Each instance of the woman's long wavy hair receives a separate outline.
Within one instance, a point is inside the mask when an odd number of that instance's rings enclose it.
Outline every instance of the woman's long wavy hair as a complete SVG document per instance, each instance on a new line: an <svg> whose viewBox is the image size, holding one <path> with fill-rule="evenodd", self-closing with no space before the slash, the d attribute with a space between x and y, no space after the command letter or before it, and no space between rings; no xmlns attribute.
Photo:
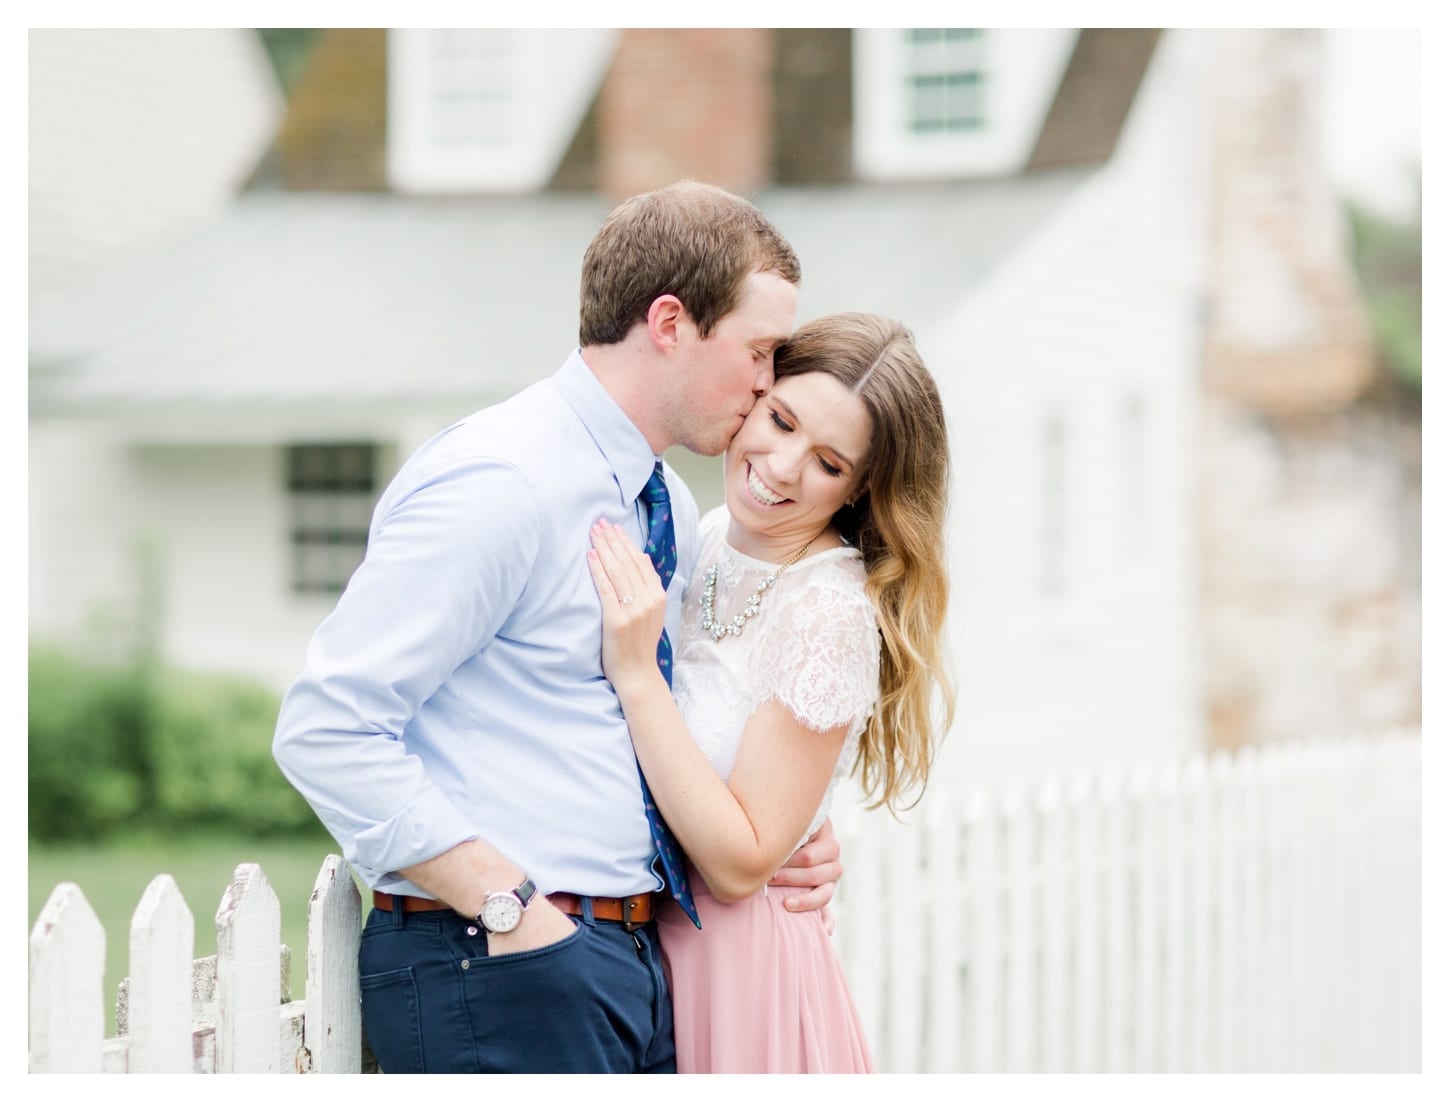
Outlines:
<svg viewBox="0 0 1450 1102"><path fill-rule="evenodd" d="M872 418L873 434L858 495L833 517L834 529L861 551L867 572L867 592L876 607L881 634L880 699L860 741L855 770L872 807L910 807L920 799L940 738L950 726L955 704L954 686L946 668L943 635L949 601L944 532L948 502L949 456L945 415L936 383L922 362L910 331L895 321L872 314L843 312L803 324L776 354L775 377L826 372L862 398Z"/></svg>

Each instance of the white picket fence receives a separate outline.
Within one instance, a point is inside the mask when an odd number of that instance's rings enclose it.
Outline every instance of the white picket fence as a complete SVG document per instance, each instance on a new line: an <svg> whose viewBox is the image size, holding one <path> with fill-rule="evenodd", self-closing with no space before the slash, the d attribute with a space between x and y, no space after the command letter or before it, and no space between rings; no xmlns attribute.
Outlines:
<svg viewBox="0 0 1450 1102"><path fill-rule="evenodd" d="M902 828L875 812L868 823L845 823L837 942L879 1068L892 1072L1418 1071L1420 1066L1420 741L1418 732L1400 732L1372 739L1284 746L1055 781L938 804Z"/></svg>
<svg viewBox="0 0 1450 1102"><path fill-rule="evenodd" d="M258 864L240 864L216 911L217 955L193 961L194 925L192 914L170 875L158 875L147 888L130 924L129 972L117 1000L118 1036L103 1040L105 932L77 885L62 882L52 892L30 935L29 1063L31 1072L358 1072L364 1069L365 1046L361 1031L357 958L361 929L361 898L346 864L335 854L323 862L309 902L305 1000L288 1001L291 952L280 943L280 903Z"/></svg>
<svg viewBox="0 0 1450 1102"><path fill-rule="evenodd" d="M837 900L837 944L881 1071L1418 1071L1420 1064L1420 741L1409 731L1367 740L1276 748L1063 780L937 802L898 825L882 812L840 822L846 869ZM118 1002L118 1036L103 1040L105 933L76 884L57 885L32 931L30 942L30 1071L351 1072L374 1070L361 1032L356 965L362 903L347 867L335 854L324 861L309 903L305 998L286 1002L290 953L280 943L280 904L257 864L240 865L216 912L217 955L193 961L193 916L169 875L158 876L147 889L130 925L130 973Z"/></svg>

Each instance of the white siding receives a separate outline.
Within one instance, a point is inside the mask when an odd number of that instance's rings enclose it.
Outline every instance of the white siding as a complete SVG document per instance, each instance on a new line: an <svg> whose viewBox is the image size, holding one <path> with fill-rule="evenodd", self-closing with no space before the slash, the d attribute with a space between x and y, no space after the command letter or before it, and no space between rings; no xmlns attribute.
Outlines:
<svg viewBox="0 0 1450 1102"><path fill-rule="evenodd" d="M33 637L89 646L127 644L141 611L142 547L155 558L161 650L168 661L181 667L255 675L280 690L300 671L306 644L335 601L329 596L295 594L292 589L290 526L283 444L132 446L73 426L31 425L30 631ZM379 457L378 492L394 471L398 448L385 445Z"/></svg>
<svg viewBox="0 0 1450 1102"><path fill-rule="evenodd" d="M220 210L253 170L281 115L281 96L264 51L254 31L227 29L30 30L29 35L29 221L32 290L61 282L133 245Z"/></svg>
<svg viewBox="0 0 1450 1102"><path fill-rule="evenodd" d="M139 539L141 528L134 508L142 487L124 449L98 430L41 422L30 422L28 443L29 519L29 625L31 636L41 640L99 639L126 646L138 620L137 589L140 576Z"/></svg>
<svg viewBox="0 0 1450 1102"><path fill-rule="evenodd" d="M1178 98L1196 54L1192 37L1166 35L1117 158L948 322L920 335L922 351L941 379L952 435L956 484L950 534L954 588L951 637L960 693L956 725L939 759L939 790L953 793L969 782L1032 776L1048 762L1053 770L1189 751L1200 745L1192 523L1192 444L1199 351L1200 192L1193 154L1193 117ZM1065 589L1058 598L1042 593L1043 419L1054 409L1066 420ZM1143 407L1143 469L1129 473L1123 460L1123 404L1133 394ZM1132 545L1123 528L1136 514L1144 526Z"/></svg>
<svg viewBox="0 0 1450 1102"><path fill-rule="evenodd" d="M294 594L284 448L278 446L151 446L138 451L137 466L146 476L145 509L164 555L164 641L169 660L186 667L254 673L278 688L284 688L299 671L309 637L336 601L332 596ZM393 451L389 447L380 461L379 478L390 478Z"/></svg>

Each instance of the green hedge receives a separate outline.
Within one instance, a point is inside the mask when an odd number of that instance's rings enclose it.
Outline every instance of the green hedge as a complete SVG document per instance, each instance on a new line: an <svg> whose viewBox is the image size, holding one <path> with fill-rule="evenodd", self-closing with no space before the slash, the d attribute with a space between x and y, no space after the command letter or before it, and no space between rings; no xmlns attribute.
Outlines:
<svg viewBox="0 0 1450 1102"><path fill-rule="evenodd" d="M322 830L310 809L281 774L271 755L271 742L280 700L273 692L245 679L142 666L113 669L56 650L32 648L29 665L29 831L35 841L60 841L139 831L214 831L256 838Z"/></svg>

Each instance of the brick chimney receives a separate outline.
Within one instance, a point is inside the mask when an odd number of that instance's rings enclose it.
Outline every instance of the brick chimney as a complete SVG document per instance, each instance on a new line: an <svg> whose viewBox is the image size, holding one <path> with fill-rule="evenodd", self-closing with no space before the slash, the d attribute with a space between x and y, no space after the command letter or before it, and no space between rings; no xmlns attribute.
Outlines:
<svg viewBox="0 0 1450 1102"><path fill-rule="evenodd" d="M1320 94L1323 77L1323 33L1315 29L1218 32L1220 91L1215 141L1214 212L1211 270L1212 309L1206 347L1205 382L1210 392L1270 415L1317 413L1342 408L1360 396L1372 380L1373 352L1366 314L1347 257L1347 227L1328 182L1320 133Z"/></svg>
<svg viewBox="0 0 1450 1102"><path fill-rule="evenodd" d="M688 177L712 183L738 193L748 193L768 181L770 159L772 33L771 29L622 29L615 58L599 97L599 179L601 188L611 199L620 199Z"/></svg>
<svg viewBox="0 0 1450 1102"><path fill-rule="evenodd" d="M1371 331L1350 262L1346 226L1325 169L1319 115L1324 74L1322 30L1245 29L1217 31L1213 70L1218 87L1210 272L1212 299L1195 436L1199 468L1197 572L1200 589L1201 680L1210 750L1233 750L1248 744L1350 737L1421 722L1420 486L1418 449L1406 454L1406 441L1418 442L1419 410L1410 424L1373 388L1375 365Z"/></svg>

